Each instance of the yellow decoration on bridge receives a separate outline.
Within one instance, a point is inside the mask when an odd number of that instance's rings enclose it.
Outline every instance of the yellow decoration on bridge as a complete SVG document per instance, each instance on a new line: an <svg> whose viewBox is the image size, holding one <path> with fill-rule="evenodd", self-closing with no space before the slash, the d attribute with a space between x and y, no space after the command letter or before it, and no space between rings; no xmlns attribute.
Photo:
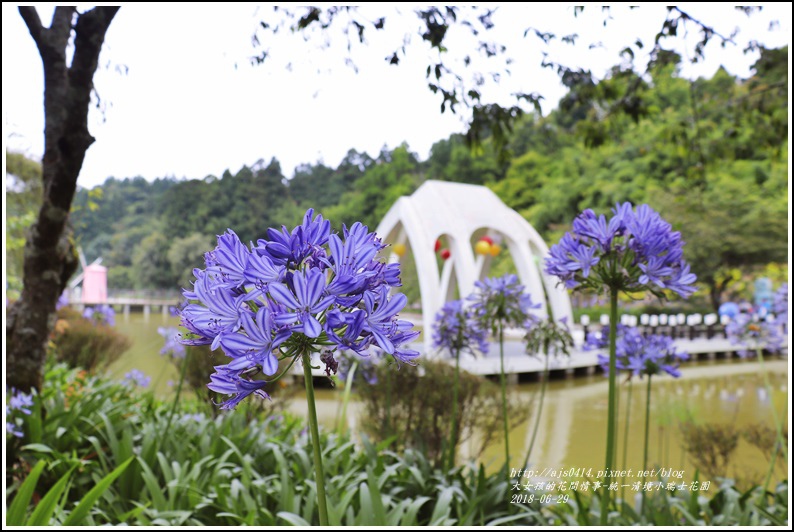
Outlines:
<svg viewBox="0 0 794 532"><path fill-rule="evenodd" d="M474 247L475 252L480 255L485 255L489 254L492 246L487 241L483 240L479 240Z"/></svg>

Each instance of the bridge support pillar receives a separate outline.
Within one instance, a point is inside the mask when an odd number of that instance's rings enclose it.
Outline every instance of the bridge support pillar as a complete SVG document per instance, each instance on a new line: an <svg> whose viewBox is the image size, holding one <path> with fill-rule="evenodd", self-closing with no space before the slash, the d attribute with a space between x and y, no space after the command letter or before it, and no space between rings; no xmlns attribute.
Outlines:
<svg viewBox="0 0 794 532"><path fill-rule="evenodd" d="M148 322L150 315L151 311L151 307L149 304L145 304L143 307L144 320Z"/></svg>
<svg viewBox="0 0 794 532"><path fill-rule="evenodd" d="M162 316L164 320L168 317L168 310L169 306L167 304L164 304L161 306Z"/></svg>
<svg viewBox="0 0 794 532"><path fill-rule="evenodd" d="M130 314L130 306L129 304L125 304L124 306L123 304L123 313L125 320L129 320Z"/></svg>

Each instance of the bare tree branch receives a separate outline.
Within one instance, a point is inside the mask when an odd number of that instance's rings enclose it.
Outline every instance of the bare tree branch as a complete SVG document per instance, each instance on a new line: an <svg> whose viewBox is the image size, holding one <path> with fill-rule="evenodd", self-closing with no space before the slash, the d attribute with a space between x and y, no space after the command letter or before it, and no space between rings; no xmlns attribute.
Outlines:
<svg viewBox="0 0 794 532"><path fill-rule="evenodd" d="M35 7L29 6L21 6L18 8L20 14L37 46L40 46L41 37L43 29L40 18Z"/></svg>
<svg viewBox="0 0 794 532"><path fill-rule="evenodd" d="M74 53L71 68L66 63L66 50L72 30L72 20L76 12L75 7L57 7L50 29L43 28L35 8L19 7L20 13L38 47L44 68L45 148L42 163L43 195L41 208L35 222L29 229L26 242L22 293L19 300L12 305L7 314L7 382L9 386L25 391L40 387L47 342L54 323L56 302L77 266L68 220L77 180L87 150L94 140L87 129L87 117L95 72L105 34L119 7L99 7L78 15L74 28L75 34Z"/></svg>

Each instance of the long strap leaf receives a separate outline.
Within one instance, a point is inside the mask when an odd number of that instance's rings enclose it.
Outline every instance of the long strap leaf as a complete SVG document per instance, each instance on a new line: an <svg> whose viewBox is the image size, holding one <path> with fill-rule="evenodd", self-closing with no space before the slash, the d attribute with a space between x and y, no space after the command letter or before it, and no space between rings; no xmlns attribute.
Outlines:
<svg viewBox="0 0 794 532"><path fill-rule="evenodd" d="M20 487L9 508L6 518L6 524L10 526L23 526L27 509L35 489L38 479L42 472L45 466L45 460L40 460L31 471Z"/></svg>
<svg viewBox="0 0 794 532"><path fill-rule="evenodd" d="M83 524L84 519L86 518L90 510L99 498L110 486L126 469L136 456L131 456L94 486L83 498L76 508L72 511L63 524L65 526L71 526Z"/></svg>
<svg viewBox="0 0 794 532"><path fill-rule="evenodd" d="M47 526L52 524L51 521L57 507L58 501L66 489L72 473L76 466L74 466L55 484L39 502L26 524L28 526Z"/></svg>

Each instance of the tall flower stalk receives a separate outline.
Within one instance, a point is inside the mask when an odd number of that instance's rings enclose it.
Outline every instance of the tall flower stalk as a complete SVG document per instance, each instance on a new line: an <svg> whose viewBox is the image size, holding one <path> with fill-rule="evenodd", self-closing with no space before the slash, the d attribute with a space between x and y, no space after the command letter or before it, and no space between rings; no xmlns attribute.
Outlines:
<svg viewBox="0 0 794 532"><path fill-rule="evenodd" d="M530 313L531 309L539 308L540 304L533 304L530 295L525 292L516 275L512 274L507 274L498 278L489 278L475 283L476 291L467 298L473 302L472 309L474 319L481 324L483 329L490 330L492 334L498 338L500 353L500 377L505 450L505 465L508 472L510 463L509 440L509 425L507 409L506 378L504 368L504 329L510 327L531 328L537 318Z"/></svg>
<svg viewBox="0 0 794 532"><path fill-rule="evenodd" d="M538 321L527 332L525 337L526 345L526 352L531 356L539 356L542 352L545 362L535 423L529 446L522 464L528 466L538 431L541 417L545 393L549 376L549 362L552 357L570 356L570 350L574 344L573 339L568 328L566 317L557 322L552 320Z"/></svg>
<svg viewBox="0 0 794 532"><path fill-rule="evenodd" d="M483 353L488 351L487 333L481 325L475 318L471 308L466 308L463 300L454 300L445 304L436 316L433 334L433 346L448 352L455 361L455 374L453 384L453 389L450 440L449 438L447 466L450 470L455 464L457 442L459 429L458 425L460 414L458 410L459 405L460 369L460 356L467 352L473 355L478 350Z"/></svg>
<svg viewBox="0 0 794 532"><path fill-rule="evenodd" d="M775 319L770 316L762 321L759 316L742 313L734 316L726 326L726 334L732 343L746 348L738 351L739 356L748 357L754 352L758 360L767 394L769 398L773 421L776 432L776 442L764 486L766 491L771 480L778 454L782 452L786 463L788 460L787 447L783 432L782 422L779 418L774 404L771 384L764 363L763 351L777 352L783 347L783 332L787 326L787 300L788 292L787 287L785 283L775 296ZM781 321L781 315L786 317Z"/></svg>
<svg viewBox="0 0 794 532"><path fill-rule="evenodd" d="M638 328L619 325L617 327L605 326L600 333L591 333L586 339L584 349L601 349L605 347L604 337L616 338L615 358L599 354L598 361L606 371L624 371L629 372L629 383L633 377L648 377L646 392L646 401L643 456L643 471L647 471L651 401L651 378L655 375L666 373L676 378L682 376L679 367L681 362L690 358L687 353L677 351L672 338L662 335L652 335L644 336ZM644 511L645 503L645 490L642 496ZM625 467L625 448L624 450L624 469Z"/></svg>
<svg viewBox="0 0 794 532"><path fill-rule="evenodd" d="M609 221L604 214L599 216L588 208L573 221L572 231L565 233L559 242L551 247L545 270L547 274L557 276L567 289L609 294L610 302L610 324L617 324L619 294L649 292L663 298L669 291L686 298L696 290L692 285L696 278L683 258L683 242L680 234L647 205L641 205L635 209L630 203L617 204ZM605 468L609 471L614 469L616 413L616 382L615 375L616 339L614 326L609 337L609 382L606 463ZM605 486L601 494L601 525L607 525L610 494Z"/></svg>
<svg viewBox="0 0 794 532"><path fill-rule="evenodd" d="M323 468L312 381L312 354L324 351L321 361L329 372L337 367L332 350L351 351L364 358L372 345L379 347L399 363L414 364L419 353L404 346L418 336L411 323L396 317L408 301L403 294L390 295L391 288L400 286L399 264L386 264L377 259L378 252L386 246L360 222L343 228L342 235L332 234L329 222L309 208L300 225L290 231L286 228L267 230L267 237L245 246L231 229L219 237L217 247L205 255L206 269L195 269L193 288L183 291L188 303L181 311L181 325L189 331L180 340L185 345L211 345L212 349L221 348L230 359L226 364L216 367L208 388L229 397L219 405L229 410L251 395L268 398L263 387L283 376L299 359L303 365L309 413L308 426L312 442L320 524L328 525ZM279 362L287 360L286 368L278 374Z"/></svg>

